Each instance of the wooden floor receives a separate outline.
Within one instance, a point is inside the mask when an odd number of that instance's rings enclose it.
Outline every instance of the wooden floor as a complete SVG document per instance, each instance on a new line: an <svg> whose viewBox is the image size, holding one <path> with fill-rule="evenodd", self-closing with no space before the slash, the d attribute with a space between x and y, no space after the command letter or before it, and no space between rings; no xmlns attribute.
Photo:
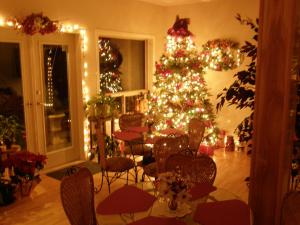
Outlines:
<svg viewBox="0 0 300 225"><path fill-rule="evenodd" d="M42 175L42 182L35 188L30 197L19 199L14 203L6 207L0 207L0 224L4 225L65 225L69 224L63 210L60 201L59 189L60 181L56 180L45 175ZM250 163L251 159L245 152L226 152L222 149L217 149L213 157L217 165L217 174L215 182L216 186L229 190L243 200L247 202L248 198L248 187L244 181L245 177L249 176ZM108 195L107 186L105 184L104 187L100 192L95 195L95 205ZM112 191L123 185L125 181L122 180L112 184ZM94 176L95 181L95 185L99 185L100 181L100 174Z"/></svg>

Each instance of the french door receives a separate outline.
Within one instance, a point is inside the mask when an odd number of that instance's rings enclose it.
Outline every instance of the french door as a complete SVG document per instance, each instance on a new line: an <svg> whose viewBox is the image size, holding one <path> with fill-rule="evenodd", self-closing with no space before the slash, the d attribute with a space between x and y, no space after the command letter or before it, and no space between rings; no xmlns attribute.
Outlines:
<svg viewBox="0 0 300 225"><path fill-rule="evenodd" d="M15 48L19 50L19 62L20 72L18 76L18 85L13 84L9 85L13 81L7 76L2 76L6 81L8 88L14 88L18 93L22 93L23 101L22 107L24 117L23 121L26 139L27 149L31 151L46 154L48 158L47 163L47 167L49 168L79 159L80 156L78 118L78 106L77 101L79 101L76 85L77 73L75 63L76 34L57 34L28 36L20 34L13 30L9 30L1 29L0 41L3 45L14 44Z"/></svg>

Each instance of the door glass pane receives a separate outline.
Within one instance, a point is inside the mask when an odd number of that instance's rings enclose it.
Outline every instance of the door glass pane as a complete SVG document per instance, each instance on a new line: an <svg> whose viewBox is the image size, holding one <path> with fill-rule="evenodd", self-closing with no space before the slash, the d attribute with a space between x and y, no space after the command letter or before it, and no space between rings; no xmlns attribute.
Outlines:
<svg viewBox="0 0 300 225"><path fill-rule="evenodd" d="M22 146L22 148L26 148L25 131L23 98L22 81L20 59L20 47L18 43L10 43L0 42L0 118L1 125L0 130L0 141L4 141L7 146L11 145L9 144L15 143Z"/></svg>
<svg viewBox="0 0 300 225"><path fill-rule="evenodd" d="M46 138L47 150L48 152L67 147L71 145L71 124L70 105L69 96L68 73L68 51L67 46L57 45L43 45L44 61L44 92L45 120Z"/></svg>

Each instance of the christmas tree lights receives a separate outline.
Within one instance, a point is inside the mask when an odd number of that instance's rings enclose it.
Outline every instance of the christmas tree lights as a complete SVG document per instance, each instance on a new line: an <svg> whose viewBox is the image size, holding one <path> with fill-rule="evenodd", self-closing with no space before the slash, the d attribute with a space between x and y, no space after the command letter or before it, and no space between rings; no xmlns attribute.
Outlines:
<svg viewBox="0 0 300 225"><path fill-rule="evenodd" d="M148 112L148 116L154 118L154 125L157 130L162 130L170 127L179 129L186 130L189 123L190 119L196 117L201 119L204 123L206 128L205 141L207 144L214 145L216 141L217 137L213 110L208 98L209 96L205 81L203 75L207 66L198 52L192 38L192 34L187 28L189 21L188 19L180 19L177 17L175 24L169 29L168 33L165 53L160 58L159 62L156 62L156 66L154 86L150 98Z"/></svg>

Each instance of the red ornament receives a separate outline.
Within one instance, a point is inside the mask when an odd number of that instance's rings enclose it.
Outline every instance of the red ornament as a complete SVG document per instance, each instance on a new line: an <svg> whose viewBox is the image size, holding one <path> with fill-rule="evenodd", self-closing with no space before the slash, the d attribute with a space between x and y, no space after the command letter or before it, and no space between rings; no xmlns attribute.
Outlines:
<svg viewBox="0 0 300 225"><path fill-rule="evenodd" d="M166 124L170 127L174 126L173 125L173 123L171 119L167 119L169 120L166 120Z"/></svg>
<svg viewBox="0 0 300 225"><path fill-rule="evenodd" d="M179 50L175 52L175 57L184 57L186 55L184 51L180 49Z"/></svg>
<svg viewBox="0 0 300 225"><path fill-rule="evenodd" d="M182 87L182 83L178 83L177 85L176 83L176 89L178 90Z"/></svg>

